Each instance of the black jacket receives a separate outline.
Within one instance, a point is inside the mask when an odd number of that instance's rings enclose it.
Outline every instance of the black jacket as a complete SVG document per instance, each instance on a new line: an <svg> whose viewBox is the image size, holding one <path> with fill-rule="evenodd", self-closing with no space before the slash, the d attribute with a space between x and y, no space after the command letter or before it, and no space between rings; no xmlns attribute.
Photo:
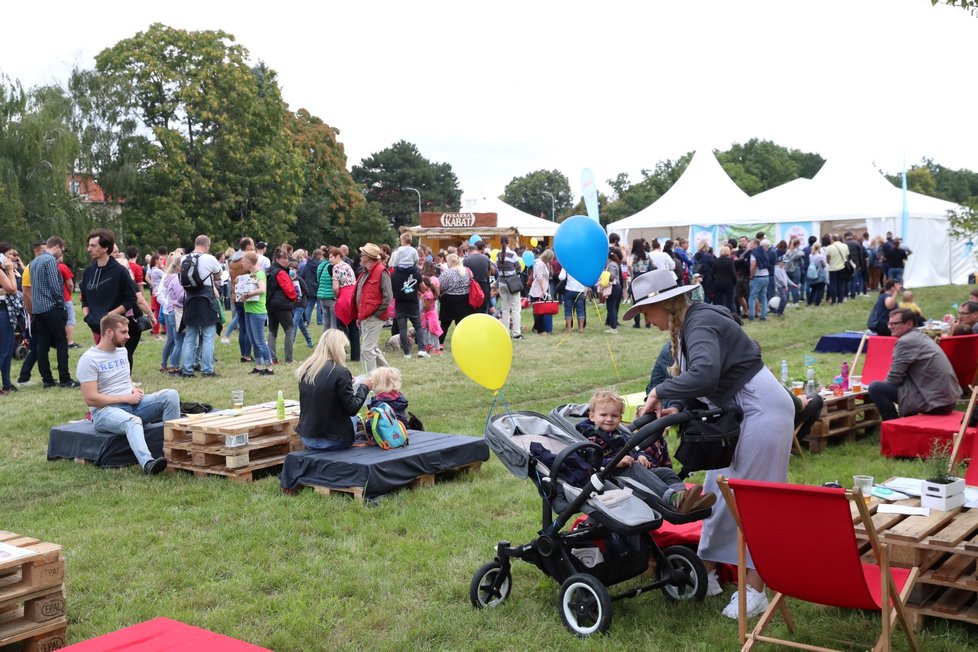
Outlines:
<svg viewBox="0 0 978 652"><path fill-rule="evenodd" d="M291 310L297 305L294 301L284 293L279 278L280 273L284 273L291 287L292 281L287 270L273 261L267 273L266 286L266 309L268 313L284 310Z"/></svg>
<svg viewBox="0 0 978 652"><path fill-rule="evenodd" d="M95 261L84 270L81 287L81 305L89 310L84 320L95 333L100 332L100 320L109 312L121 305L130 310L136 308L136 286L127 268L114 259L110 259L102 268Z"/></svg>
<svg viewBox="0 0 978 652"><path fill-rule="evenodd" d="M361 383L354 391L350 369L329 362L312 384L303 382L299 383L300 416L298 431L302 437L309 439L326 439L348 443L353 441L354 435L353 425L350 417L356 415L366 399L369 389Z"/></svg>

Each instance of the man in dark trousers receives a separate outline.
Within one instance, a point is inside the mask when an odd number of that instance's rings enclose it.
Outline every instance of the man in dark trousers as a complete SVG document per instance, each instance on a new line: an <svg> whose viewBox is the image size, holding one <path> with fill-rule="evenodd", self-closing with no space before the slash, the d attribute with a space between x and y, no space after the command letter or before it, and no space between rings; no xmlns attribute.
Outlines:
<svg viewBox="0 0 978 652"><path fill-rule="evenodd" d="M855 267L855 271L849 279L848 292L850 298L854 298L858 294L866 295L866 288L864 282L864 278L867 272L867 267L866 254L861 242L855 240L853 236L852 232L845 232L844 237L845 243L849 249L850 256L849 258L853 263Z"/></svg>
<svg viewBox="0 0 978 652"><path fill-rule="evenodd" d="M49 351L53 344L56 350L59 379L58 385L63 388L79 387L79 383L71 378L68 357L68 344L66 334L67 313L64 302L63 280L58 268L58 259L65 251L65 242L60 237L52 236L47 240L44 252L30 263L32 295L31 302L32 318L31 325L33 334L37 339L37 364L45 389L55 386L49 359Z"/></svg>

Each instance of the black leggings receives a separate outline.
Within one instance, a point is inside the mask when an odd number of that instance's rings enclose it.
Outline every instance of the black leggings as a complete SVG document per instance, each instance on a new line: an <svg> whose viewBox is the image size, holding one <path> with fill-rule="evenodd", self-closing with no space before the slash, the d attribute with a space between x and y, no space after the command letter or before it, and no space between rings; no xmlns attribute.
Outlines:
<svg viewBox="0 0 978 652"><path fill-rule="evenodd" d="M440 310L439 315L441 327L443 332L439 339L439 343L444 344L448 331L448 329L452 322L457 323L473 312L468 302L468 295L459 295L443 294L440 298Z"/></svg>

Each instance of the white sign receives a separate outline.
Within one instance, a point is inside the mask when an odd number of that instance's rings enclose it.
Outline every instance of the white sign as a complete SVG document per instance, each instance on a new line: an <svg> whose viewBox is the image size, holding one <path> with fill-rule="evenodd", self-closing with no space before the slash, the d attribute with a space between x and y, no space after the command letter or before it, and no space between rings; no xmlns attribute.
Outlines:
<svg viewBox="0 0 978 652"><path fill-rule="evenodd" d="M440 218L440 222L443 227L454 228L461 228L474 227L476 220L474 213L443 213Z"/></svg>

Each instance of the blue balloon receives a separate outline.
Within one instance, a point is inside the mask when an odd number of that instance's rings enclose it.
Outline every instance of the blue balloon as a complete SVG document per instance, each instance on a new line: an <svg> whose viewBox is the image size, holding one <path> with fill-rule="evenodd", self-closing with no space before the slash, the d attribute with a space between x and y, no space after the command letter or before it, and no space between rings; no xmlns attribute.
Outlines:
<svg viewBox="0 0 978 652"><path fill-rule="evenodd" d="M608 255L608 240L604 229L594 220L588 217L579 215L567 218L560 224L554 238L554 251L560 263L577 281L586 286L594 285L598 280L607 263Z"/></svg>
<svg viewBox="0 0 978 652"><path fill-rule="evenodd" d="M475 246L478 242L482 241L480 236L476 234L477 235L472 235L469 240L469 244L473 246Z"/></svg>
<svg viewBox="0 0 978 652"><path fill-rule="evenodd" d="M534 263L535 259L533 253L527 249L522 255L522 259L524 263L527 267L531 267Z"/></svg>

